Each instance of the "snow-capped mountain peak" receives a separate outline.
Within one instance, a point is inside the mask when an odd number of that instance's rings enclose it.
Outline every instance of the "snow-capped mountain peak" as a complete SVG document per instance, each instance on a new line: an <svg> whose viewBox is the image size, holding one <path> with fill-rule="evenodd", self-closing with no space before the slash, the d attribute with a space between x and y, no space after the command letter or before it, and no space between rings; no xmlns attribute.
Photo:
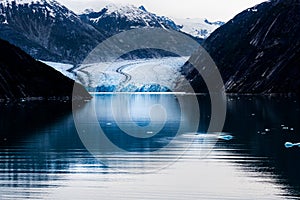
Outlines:
<svg viewBox="0 0 300 200"><path fill-rule="evenodd" d="M79 62L85 57L86 53L93 49L95 45L104 38L101 33L91 26L81 21L80 17L72 11L54 0L2 0L0 3L0 38L4 39L15 45L20 47L29 54L36 58L44 60L60 60L66 62Z"/></svg>
<svg viewBox="0 0 300 200"><path fill-rule="evenodd" d="M7 23L6 15L8 11L4 8L16 9L20 9L18 7L21 9L27 9L25 5L29 5L30 7L30 11L28 10L27 12L32 12L33 14L35 13L42 12L47 16L54 19L58 14L60 17L73 18L73 21L75 18L79 19L77 15L67 8L56 1L54 0L0 0L0 23L4 21Z"/></svg>
<svg viewBox="0 0 300 200"><path fill-rule="evenodd" d="M155 14L150 12L142 5L138 7L128 4L116 4L110 3L98 12L94 12L91 10L87 10L81 15L82 19L90 23L102 31L107 33L109 35L113 35L122 31L128 30L133 28L150 27L156 27L168 29L172 29L177 31L181 31L190 35L196 38L204 39L208 37L213 31L225 23L219 21L215 22L210 22L206 19L177 19L173 20L167 17L163 16L159 16Z"/></svg>
<svg viewBox="0 0 300 200"><path fill-rule="evenodd" d="M181 31L196 37L204 39L208 37L211 33L222 25L225 23L223 22L218 21L216 22L211 22L204 18L196 18L190 19L192 18L181 19L175 18L174 21L179 27Z"/></svg>
<svg viewBox="0 0 300 200"><path fill-rule="evenodd" d="M133 5L127 4L115 4L111 3L107 5L99 12L98 11L99 16L94 18L94 17L89 18L94 22L98 22L100 19L108 17L113 16L117 18L125 18L129 21L144 22L147 26L149 21L156 21L155 17L144 9L141 9Z"/></svg>
<svg viewBox="0 0 300 200"><path fill-rule="evenodd" d="M0 0L0 4L6 5L19 4L17 5L22 4L31 4L32 2L36 3L34 2L39 2L38 0L34 1L35 0Z"/></svg>
<svg viewBox="0 0 300 200"><path fill-rule="evenodd" d="M61 4L54 0L0 0L0 4L1 4L5 7L11 7L13 5L17 5L15 6L21 5L25 5L25 4L29 5L33 4L42 5L47 5L47 4L49 5L63 7Z"/></svg>
<svg viewBox="0 0 300 200"><path fill-rule="evenodd" d="M124 31L136 28L149 27L154 27L168 29L173 29L178 30L177 26L173 21L166 17L161 17L154 14L150 12L148 12L144 6L137 7L133 5L127 4L108 4L102 9L98 12L88 12L80 15L82 20L89 23L95 27L102 32L106 33L107 37L118 33Z"/></svg>

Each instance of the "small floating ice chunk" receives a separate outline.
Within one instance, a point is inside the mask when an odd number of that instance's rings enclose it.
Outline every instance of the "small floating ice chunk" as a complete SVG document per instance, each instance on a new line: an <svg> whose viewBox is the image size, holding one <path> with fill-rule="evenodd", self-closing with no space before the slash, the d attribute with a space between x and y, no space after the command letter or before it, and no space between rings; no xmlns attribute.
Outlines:
<svg viewBox="0 0 300 200"><path fill-rule="evenodd" d="M148 131L145 133L149 134L153 134L153 131Z"/></svg>
<svg viewBox="0 0 300 200"><path fill-rule="evenodd" d="M255 116L255 113L252 113L251 116Z"/></svg>
<svg viewBox="0 0 300 200"><path fill-rule="evenodd" d="M266 132L269 132L271 130L269 129L265 129Z"/></svg>
<svg viewBox="0 0 300 200"><path fill-rule="evenodd" d="M290 127L284 127L281 129L286 130L290 129L288 128Z"/></svg>
<svg viewBox="0 0 300 200"><path fill-rule="evenodd" d="M296 143L286 142L285 145L286 148L290 148L296 146L300 147L300 143Z"/></svg>
<svg viewBox="0 0 300 200"><path fill-rule="evenodd" d="M108 126L111 126L113 124L109 122L105 124Z"/></svg>
<svg viewBox="0 0 300 200"><path fill-rule="evenodd" d="M233 139L233 136L231 135L220 135L218 138L220 139L227 140L227 141Z"/></svg>
<svg viewBox="0 0 300 200"><path fill-rule="evenodd" d="M195 133L197 134L191 133L186 133L182 135L185 137L194 137L196 139L218 139L229 140L233 139L233 136L227 133L223 132L211 132L209 133Z"/></svg>
<svg viewBox="0 0 300 200"><path fill-rule="evenodd" d="M286 142L285 145L286 148L290 148L294 146L294 144L290 142Z"/></svg>
<svg viewBox="0 0 300 200"><path fill-rule="evenodd" d="M295 130L293 129L295 128L290 128L291 131Z"/></svg>

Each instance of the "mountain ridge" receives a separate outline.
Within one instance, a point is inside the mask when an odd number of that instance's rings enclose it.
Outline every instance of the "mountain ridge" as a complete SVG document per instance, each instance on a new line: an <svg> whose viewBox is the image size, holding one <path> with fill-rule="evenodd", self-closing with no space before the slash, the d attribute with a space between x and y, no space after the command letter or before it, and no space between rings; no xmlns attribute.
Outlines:
<svg viewBox="0 0 300 200"><path fill-rule="evenodd" d="M0 39L0 52L1 50L0 59L0 101L36 100L35 99L39 100L46 99L77 100L90 99L91 97L81 85L66 77L59 72L47 65L37 61L17 47L4 40ZM76 92L73 97L73 88L76 87Z"/></svg>
<svg viewBox="0 0 300 200"><path fill-rule="evenodd" d="M7 3L0 2L0 38L4 39L21 48L34 57L42 60L57 61L57 59L62 62L71 63L77 63L82 61L87 53L91 51L96 45L104 39L104 36L97 30L93 27L81 21L79 17L73 12L64 6L53 0L40 0L28 3L28 1L14 0ZM18 33L18 38L15 37L15 33ZM52 56L53 58L49 60Z"/></svg>
<svg viewBox="0 0 300 200"><path fill-rule="evenodd" d="M179 28L181 31L191 35L198 38L205 39L218 28L226 23L220 21L212 22L209 21L205 18L188 18L184 19L174 18L174 22L179 26Z"/></svg>
<svg viewBox="0 0 300 200"><path fill-rule="evenodd" d="M76 14L72 11L54 0L5 0L0 1L0 37L21 48L36 59L45 61L66 63L75 65L80 64L93 49L100 43L109 37L118 33L136 28L155 27L157 28L170 29L180 32L194 39L199 43L203 42L203 37L194 36L185 31L172 20L167 17L157 15L148 11L145 7L141 6L139 8L132 5L122 6L111 4L108 5L98 12L96 12L91 9L80 15ZM150 51L139 52L137 57L140 58L158 56L170 56L171 54L162 53L155 50Z"/></svg>
<svg viewBox="0 0 300 200"><path fill-rule="evenodd" d="M137 7L133 5L127 4L129 5L121 5L110 3L104 7L104 8L97 12L95 11L80 15L81 19L86 22L92 24L96 28L101 31L105 32L109 36L119 33L119 32L129 30L134 28L151 27L162 28L166 29L170 28L174 30L179 30L175 23L170 19L166 17L156 16L158 15L148 12L143 6Z"/></svg>
<svg viewBox="0 0 300 200"><path fill-rule="evenodd" d="M99 11L95 11L92 9L87 9L80 15L83 20L92 24L96 28L103 32L108 31L102 28L107 28L112 36L112 30L115 31L113 34L119 33L121 31L128 30L132 28L141 27L155 27L160 28L171 29L182 32L186 34L190 35L198 39L204 39L217 28L225 23L220 21L214 22L210 22L206 19L182 19L172 18L164 16L160 16L148 11L143 5L137 7L133 5L129 4L120 4L110 3L103 8ZM119 20L124 21L121 24ZM127 26L121 26L125 24Z"/></svg>
<svg viewBox="0 0 300 200"><path fill-rule="evenodd" d="M208 52L218 66L224 82L226 91L230 93L258 93L262 94L269 93L300 93L300 72L299 68L300 60L300 39L298 35L300 31L300 0L273 0L255 6L245 10L211 34L211 36L204 41L203 46ZM183 66L183 72L190 80L196 91L204 91L203 81L199 75L191 65L187 63ZM193 55L189 60L198 61L200 55Z"/></svg>

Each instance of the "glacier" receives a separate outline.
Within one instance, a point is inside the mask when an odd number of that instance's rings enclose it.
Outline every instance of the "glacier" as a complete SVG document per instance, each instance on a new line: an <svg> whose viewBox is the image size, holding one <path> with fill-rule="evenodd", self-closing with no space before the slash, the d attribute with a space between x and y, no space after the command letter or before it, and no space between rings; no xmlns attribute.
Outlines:
<svg viewBox="0 0 300 200"><path fill-rule="evenodd" d="M121 59L114 62L107 62L87 64L83 64L76 66L66 64L49 62L44 62L59 71L63 74L82 84L87 88L89 92L171 92L176 88L176 84L184 77L181 75L180 70L183 65L188 59L188 57L165 57L163 58L140 59L130 60L123 60Z"/></svg>
<svg viewBox="0 0 300 200"><path fill-rule="evenodd" d="M69 72L69 70L70 70L75 66L71 64L67 64L54 62L39 60L39 61L44 63L58 71L67 77L71 78L71 79L75 80L75 77L73 73Z"/></svg>

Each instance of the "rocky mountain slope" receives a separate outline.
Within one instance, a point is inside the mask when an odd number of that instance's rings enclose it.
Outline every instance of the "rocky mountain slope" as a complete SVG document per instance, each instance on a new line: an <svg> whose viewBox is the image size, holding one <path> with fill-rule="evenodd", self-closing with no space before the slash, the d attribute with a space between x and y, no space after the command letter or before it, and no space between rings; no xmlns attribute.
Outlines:
<svg viewBox="0 0 300 200"><path fill-rule="evenodd" d="M148 11L142 6L138 8L132 5L120 5L110 4L105 7L99 12L89 11L84 14L78 15L54 0L0 0L0 38L6 40L20 48L35 58L40 60L73 64L80 64L88 54L93 49L101 42L111 36L124 31L138 28L153 27L166 29L170 29L181 32L191 37L199 42L203 42L203 37L186 31L192 28L193 25L189 24L187 30L187 25L178 25L172 20L167 17L159 16ZM153 50L141 51L129 54L129 57L138 58L172 56L170 53ZM197 30L201 28L201 34L205 34L205 38L211 32L211 28L215 28L219 25L202 22L206 24L203 29L197 25Z"/></svg>
<svg viewBox="0 0 300 200"><path fill-rule="evenodd" d="M300 31L300 0L272 0L248 9L239 14L227 23L218 29L204 42L203 46L210 54L219 68L224 81L227 92L234 93L281 93L300 92L300 39L299 35ZM201 91L205 90L199 76L190 64L186 64L183 68L183 72L191 81L196 91ZM200 59L199 55L195 54L189 59L196 61Z"/></svg>
<svg viewBox="0 0 300 200"><path fill-rule="evenodd" d="M213 31L224 24L223 22L210 22L206 19L173 19L163 16L159 16L155 14L150 12L143 6L137 7L133 5L127 5L109 4L97 13L91 9L85 10L85 13L80 15L80 16L83 21L92 25L101 32L105 33L108 37L123 31L130 30L135 28L154 27L159 28L170 29L181 32L190 36L201 43L204 39L208 37Z"/></svg>
<svg viewBox="0 0 300 200"><path fill-rule="evenodd" d="M116 34L126 31L139 28L158 28L172 30L180 32L184 34L201 43L203 39L196 37L180 31L180 28L175 22L168 18L163 16L159 16L146 10L144 6L137 7L133 5L127 4L109 4L98 12L96 12L91 9L86 10L85 13L80 15L81 20L86 23L91 25L104 34L108 38ZM152 58L159 58L163 57L176 56L175 54L161 50L157 49L139 49L122 56L122 58L127 59ZM188 54L191 55L192 51Z"/></svg>
<svg viewBox="0 0 300 200"><path fill-rule="evenodd" d="M107 36L111 36L120 32L136 28L151 27L170 29L179 31L179 27L170 19L166 17L161 17L147 11L143 6L139 7L139 8L133 5L125 5L109 4L97 13L91 10L84 14L80 15L81 19L86 22L91 24L97 29L102 32L104 32Z"/></svg>
<svg viewBox="0 0 300 200"><path fill-rule="evenodd" d="M52 61L57 61L71 63L77 63L82 61L85 57L98 43L104 39L102 34L92 26L81 21L79 17L74 13L72 11L53 0L37 0L33 1L29 0L0 0L0 38L4 39L21 48L32 56L38 59Z"/></svg>
<svg viewBox="0 0 300 200"><path fill-rule="evenodd" d="M74 85L74 81L66 77L59 72L44 64L37 61L19 48L12 45L7 42L0 39L0 100L8 100L33 99L33 97L44 99L55 98L71 99ZM81 85L75 83L76 87L78 91L74 97L77 99L88 99L91 97Z"/></svg>

